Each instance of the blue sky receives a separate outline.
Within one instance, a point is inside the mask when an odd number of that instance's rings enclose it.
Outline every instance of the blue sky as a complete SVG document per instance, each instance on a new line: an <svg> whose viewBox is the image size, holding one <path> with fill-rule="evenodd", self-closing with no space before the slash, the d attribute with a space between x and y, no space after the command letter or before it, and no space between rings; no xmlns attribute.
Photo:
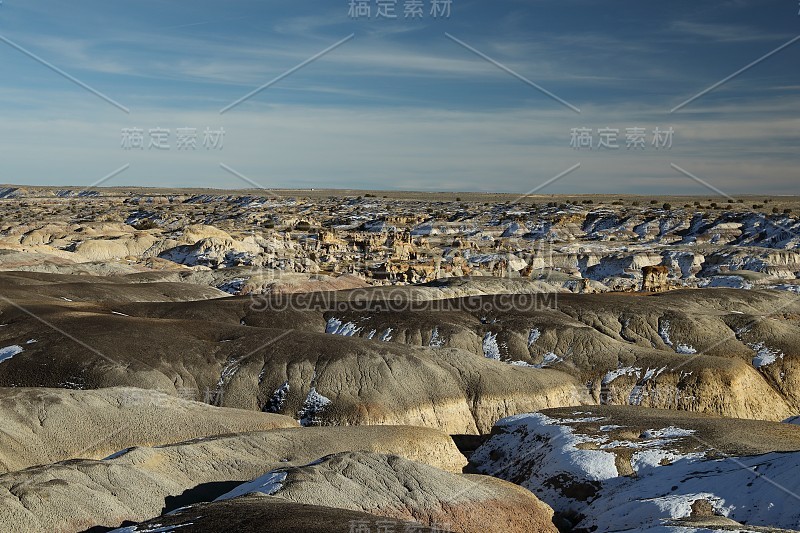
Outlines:
<svg viewBox="0 0 800 533"><path fill-rule="evenodd" d="M0 113L4 125L0 147L0 183L88 186L124 165L131 165L104 185L242 188L252 181L264 187L462 190L526 193L580 162L580 168L542 189L541 193L711 194L705 187L671 168L673 163L729 194L795 194L800 175L800 42L794 43L672 114L672 108L800 35L800 3L796 0L673 1L669 2L562 0L452 0L450 18L430 16L431 0L424 0L424 17L411 20L403 18L404 0L396 2L397 19L378 19L376 0L371 1L372 18L350 18L348 0L302 1L72 1L4 0L0 7L1 56ZM123 150L122 128L148 129L170 129L170 149ZM176 150L176 129L197 128L200 139L205 128L225 130L223 149ZM570 146L572 128L590 128L596 145L600 128L619 129L619 149L576 150ZM223 114L219 110L352 34L352 39ZM18 45L128 109L128 114L12 47ZM581 110L579 114L447 37L445 33ZM646 128L646 149L625 150L626 128ZM675 131L671 149L656 149L650 144L653 128ZM247 182L220 167L220 162L247 178Z"/></svg>

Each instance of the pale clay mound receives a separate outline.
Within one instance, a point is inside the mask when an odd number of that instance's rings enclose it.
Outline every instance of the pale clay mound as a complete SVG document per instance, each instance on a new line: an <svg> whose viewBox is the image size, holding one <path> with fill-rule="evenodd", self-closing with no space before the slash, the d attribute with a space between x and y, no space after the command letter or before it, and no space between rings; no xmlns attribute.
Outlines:
<svg viewBox="0 0 800 533"><path fill-rule="evenodd" d="M243 325L224 305L219 308L225 319L198 307L196 319L139 318L123 305L91 306L74 301L56 305L29 304L39 315L58 328L80 338L81 344L65 339L58 331L42 328L40 323L19 309L0 303L7 326L0 328L0 334L9 345L20 345L24 351L0 365L0 384L11 387L34 386L95 388L121 386L155 389L177 395L180 389L222 391L216 399L221 406L276 412L303 420L307 424L393 424L435 427L454 434L488 432L495 421L509 414L590 401L575 378L560 371L513 367L465 351L450 348L438 350L310 332L298 322L294 331ZM253 311L252 316L268 320L269 316ZM167 312L176 304L166 303L163 308Z"/></svg>
<svg viewBox="0 0 800 533"><path fill-rule="evenodd" d="M448 435L432 429L405 427L373 427L282 429L221 437L204 438L185 443L155 448L135 448L115 458L102 461L76 460L4 474L0 478L0 524L14 524L17 531L36 532L79 532L95 526L119 527L125 522L141 522L188 504L212 500L242 483L256 478L273 469L307 464L327 455L353 450L397 455L452 472L460 472L466 462Z"/></svg>
<svg viewBox="0 0 800 533"><path fill-rule="evenodd" d="M527 306L509 308L492 296L436 301L448 309L395 311L380 308L388 301L376 299L363 309L357 299L371 292L383 294L387 289L324 292L323 308L257 307L267 301L273 306L293 302L294 295L257 300L245 297L183 302L92 303L29 295L24 305L66 333L78 336L85 345L68 341L21 310L2 301L1 343L22 346L23 352L0 364L0 385L90 388L124 386L157 389L174 395L181 389L221 391L214 403L222 406L276 412L314 424L411 424L441 428L450 433L487 433L498 418L545 408L594 403L623 404L720 414L731 417L782 420L800 412L800 375L795 348L800 345L800 305L795 295L768 291L707 290L679 291L653 296L615 294L591 295L528 296ZM20 278L38 290L40 279ZM133 285L126 301L143 289ZM415 289L400 288L410 299Z"/></svg>
<svg viewBox="0 0 800 533"><path fill-rule="evenodd" d="M359 452L348 452L330 456L306 466L277 470L239 487L218 499L227 499L251 492L260 492L297 503L320 505L364 512L405 521L413 521L432 526L448 526L453 533L483 533L487 531L520 532L557 532L552 523L553 511L528 491L517 486L491 477L471 475L455 475L424 464L398 457Z"/></svg>
<svg viewBox="0 0 800 533"><path fill-rule="evenodd" d="M0 272L0 287L5 297L21 305L34 301L75 302L87 302L91 303L112 302L118 304L136 302L164 302L191 301L221 298L228 295L215 288L196 284L181 283L176 280L150 283L140 283L138 276L124 276L102 277L87 275L71 275L30 272Z"/></svg>
<svg viewBox="0 0 800 533"><path fill-rule="evenodd" d="M573 374L587 384L594 403L634 405L716 413L734 417L781 420L799 411L800 364L796 356L800 341L800 303L794 295L763 291L693 290L652 296L619 294L542 296L527 302L518 297L513 307L505 300L488 297L455 301L445 310L391 311L371 311L354 304L339 305L337 310L324 313L330 333L373 339L391 328L392 341L410 345L458 348L513 364L547 367Z"/></svg>
<svg viewBox="0 0 800 533"><path fill-rule="evenodd" d="M195 438L247 431L260 431L298 426L297 422L289 417L249 411L212 407L206 404L184 400L151 390L121 388L86 391L57 389L15 389L0 389L0 417L3 429L0 433L0 471L4 472L76 458L101 459L126 448L137 446L152 446L179 442Z"/></svg>

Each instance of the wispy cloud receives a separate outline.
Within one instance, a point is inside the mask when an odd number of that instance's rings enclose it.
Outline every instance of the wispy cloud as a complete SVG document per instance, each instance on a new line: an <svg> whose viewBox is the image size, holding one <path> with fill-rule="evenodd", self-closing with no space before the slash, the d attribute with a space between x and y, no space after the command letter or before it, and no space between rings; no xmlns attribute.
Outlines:
<svg viewBox="0 0 800 533"><path fill-rule="evenodd" d="M791 34L777 34L773 31L767 31L742 24L704 23L682 20L671 22L668 32L679 38L693 37L700 41L709 41L722 43L749 42L770 42L791 37Z"/></svg>
<svg viewBox="0 0 800 533"><path fill-rule="evenodd" d="M119 99L135 112L129 117L117 117L54 73L11 49L0 51L5 71L0 94L0 118L15 127L0 146L0 182L87 183L131 160L123 179L150 184L239 186L219 171L218 153L122 153L118 141L121 127L226 127L225 162L268 185L498 190L522 193L580 161L582 172L553 184L553 192L692 190L669 166L670 161L717 180L734 194L757 184L781 193L796 188L798 122L793 118L800 102L796 49L790 48L674 116L665 111L769 50L796 30L796 6L772 0L699 4L686 0L664 4L628 3L623 6L579 0L454 2L451 20L404 21L354 20L347 18L347 2L273 0L220 3L207 0L168 3L146 0L133 4L87 0L78 6L53 0L7 1L1 9L0 32L56 65ZM674 126L676 145L670 153L576 152L568 147L570 128L583 127ZM217 110L351 33L356 39L248 101L247 106L221 118ZM477 49L581 108L580 118L445 37L445 31L462 38Z"/></svg>

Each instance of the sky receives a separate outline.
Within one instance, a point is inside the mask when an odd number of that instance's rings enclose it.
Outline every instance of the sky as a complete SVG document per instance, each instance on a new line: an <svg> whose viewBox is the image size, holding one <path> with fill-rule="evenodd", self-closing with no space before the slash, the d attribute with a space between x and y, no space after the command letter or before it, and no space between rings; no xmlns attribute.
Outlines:
<svg viewBox="0 0 800 533"><path fill-rule="evenodd" d="M760 0L643 2L630 0L484 0L420 1L420 13L410 0L354 2L369 7L369 16L357 13L349 0L105 1L3 0L0 4L0 184L252 188L332 188L561 194L797 194L800 181L800 38L799 0Z"/></svg>

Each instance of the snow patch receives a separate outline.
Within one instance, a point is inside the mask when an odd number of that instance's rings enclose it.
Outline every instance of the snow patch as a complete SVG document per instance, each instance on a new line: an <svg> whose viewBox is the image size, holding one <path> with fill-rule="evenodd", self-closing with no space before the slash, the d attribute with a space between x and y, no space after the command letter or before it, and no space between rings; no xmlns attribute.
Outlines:
<svg viewBox="0 0 800 533"><path fill-rule="evenodd" d="M429 346L433 348L440 348L444 346L446 342L440 335L438 331L438 327L434 327L433 332L432 330L431 338L429 342Z"/></svg>
<svg viewBox="0 0 800 533"><path fill-rule="evenodd" d="M633 367L623 367L617 369L613 371L608 372L603 378L601 384L604 385L608 385L619 377L626 376L636 375L638 377L640 374L642 369Z"/></svg>
<svg viewBox="0 0 800 533"><path fill-rule="evenodd" d="M289 380L287 380L277 389L274 392L267 403L262 411L270 413L279 413L282 411L290 390Z"/></svg>
<svg viewBox="0 0 800 533"><path fill-rule="evenodd" d="M218 497L213 501L223 501L253 493L258 493L266 495L272 495L281 489L287 477L286 471L278 471L276 472L270 472L249 482L240 485L229 492Z"/></svg>
<svg viewBox="0 0 800 533"><path fill-rule="evenodd" d="M15 356L23 352L23 348L18 345L13 345L0 349L0 363L5 362L3 361L9 360Z"/></svg>
<svg viewBox="0 0 800 533"><path fill-rule="evenodd" d="M672 348L673 344L670 338L669 327L670 329L670 322L664 318L659 321L659 330L658 332L664 343Z"/></svg>
<svg viewBox="0 0 800 533"><path fill-rule="evenodd" d="M540 337L541 333L538 329L534 328L530 330L528 338L528 345L529 347L533 345Z"/></svg>
<svg viewBox="0 0 800 533"><path fill-rule="evenodd" d="M571 427L561 425L560 421L539 413L510 416L496 423L494 436L474 453L470 461L485 473L500 473L503 479L513 479L536 494L551 505L562 509L572 506L573 500L563 494L560 488L579 484L592 486L594 482L612 479L618 476L614 454L606 451L578 448L581 444L603 440L576 434Z"/></svg>
<svg viewBox="0 0 800 533"><path fill-rule="evenodd" d="M580 433L560 420L537 413L506 418L497 423L492 437L472 455L471 462L480 473L495 475L529 489L558 512L580 509L584 518L575 528L581 530L608 531L685 531L667 527L664 522L690 517L692 504L700 499L710 502L716 514L753 526L794 529L800 521L800 507L786 504L786 494L800 492L800 478L796 473L800 465L800 452L777 453L731 458L709 459L699 452L681 453L676 446L669 446L670 440L693 435L692 430L671 426L645 431L646 442L617 441L605 444L601 449L580 449L581 444L602 442L602 438ZM619 446L634 448L631 464L636 476L618 476L615 465L615 455L606 449ZM581 494L580 501L568 495ZM697 531L687 525L686 531Z"/></svg>
<svg viewBox="0 0 800 533"><path fill-rule="evenodd" d="M326 407L332 403L330 399L317 392L316 388L312 386L305 400L303 405L297 414L297 418L302 426L307 426L320 425L322 421L321 417Z"/></svg>
<svg viewBox="0 0 800 533"><path fill-rule="evenodd" d="M543 362L533 365L536 368L544 368L553 364L564 361L563 359L552 352L547 352L543 357Z"/></svg>
<svg viewBox="0 0 800 533"><path fill-rule="evenodd" d="M668 427L656 430L648 430L642 433L642 438L648 439L657 438L663 438L670 439L686 437L694 435L697 431L693 430L684 429L673 426Z"/></svg>
<svg viewBox="0 0 800 533"><path fill-rule="evenodd" d="M501 359L499 347L496 339L497 335L496 333L487 332L483 338L482 345L484 356L487 358L499 361Z"/></svg>
<svg viewBox="0 0 800 533"><path fill-rule="evenodd" d="M352 322L343 323L342 321L332 316L327 322L326 327L326 333L336 335L347 336L351 337L356 335L363 329Z"/></svg>
<svg viewBox="0 0 800 533"><path fill-rule="evenodd" d="M757 369L767 366L776 362L778 358L782 359L784 355L781 351L767 347L764 342L760 342L753 344L748 344L748 346L756 352L756 355L752 361L753 366Z"/></svg>
<svg viewBox="0 0 800 533"><path fill-rule="evenodd" d="M240 295L244 287L247 282L247 279L241 278L235 278L215 287L219 290L227 293L233 295Z"/></svg>

